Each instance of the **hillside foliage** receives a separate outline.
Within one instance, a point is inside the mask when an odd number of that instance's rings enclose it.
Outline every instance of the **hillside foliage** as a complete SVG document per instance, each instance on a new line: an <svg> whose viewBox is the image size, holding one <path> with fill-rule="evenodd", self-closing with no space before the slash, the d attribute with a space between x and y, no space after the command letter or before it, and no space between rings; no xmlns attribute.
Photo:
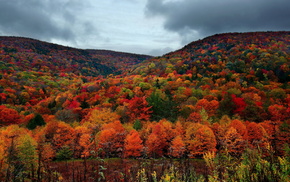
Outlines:
<svg viewBox="0 0 290 182"><path fill-rule="evenodd" d="M160 57L151 58L146 56L103 51L73 49L29 39L0 37L0 176L12 177L19 174L29 176L31 170L45 170L46 161L96 157L106 157L157 158L161 157L178 158L201 158L207 153L212 152L240 157L246 149L259 149L263 156L278 155L286 155L285 149L290 141L290 32L258 32L254 33L232 33L215 35L192 43L179 50ZM21 171L16 167L21 165Z"/></svg>

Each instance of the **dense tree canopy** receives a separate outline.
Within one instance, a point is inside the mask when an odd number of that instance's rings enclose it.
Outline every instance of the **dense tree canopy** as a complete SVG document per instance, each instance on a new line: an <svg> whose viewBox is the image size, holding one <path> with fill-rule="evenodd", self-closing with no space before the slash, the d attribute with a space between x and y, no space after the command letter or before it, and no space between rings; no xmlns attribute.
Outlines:
<svg viewBox="0 0 290 182"><path fill-rule="evenodd" d="M13 38L0 38L0 177L18 173L16 166L18 159L28 162L19 164L27 171L30 165L40 171L45 169L45 163L51 160L61 160L74 158L105 157L149 157L198 158L209 152L241 156L246 148L258 148L265 155L269 155L269 148L277 155L283 155L285 146L289 144L290 122L290 56L289 48L290 36L289 32L265 32L261 33L233 33L216 35L192 43L179 50L162 56L145 60L146 56L101 51L79 50L36 41ZM6 173L8 168L11 174Z"/></svg>

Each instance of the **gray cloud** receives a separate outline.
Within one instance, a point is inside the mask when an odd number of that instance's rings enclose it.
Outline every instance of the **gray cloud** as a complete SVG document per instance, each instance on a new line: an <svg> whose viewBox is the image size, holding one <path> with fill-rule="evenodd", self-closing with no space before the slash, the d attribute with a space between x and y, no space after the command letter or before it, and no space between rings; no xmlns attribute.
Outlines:
<svg viewBox="0 0 290 182"><path fill-rule="evenodd" d="M156 56L160 56L166 53L168 53L172 51L173 51L173 49L169 47L166 47L162 49L154 49L148 52L148 55Z"/></svg>
<svg viewBox="0 0 290 182"><path fill-rule="evenodd" d="M165 18L164 28L170 31L177 32L182 38L184 42L190 42L194 38L198 38L218 33L231 32L260 31L268 31L290 30L290 23L289 19L290 15L290 0L220 0L216 1L210 0L181 0L177 1L155 0L148 0L146 8L147 10L146 14L149 16L161 16Z"/></svg>
<svg viewBox="0 0 290 182"><path fill-rule="evenodd" d="M75 41L77 35L76 30L80 27L80 29L87 30L87 27L93 27L87 22L83 22L79 23L78 18L78 14L81 10L83 6L82 1L74 0L64 0L60 1L56 0L0 0L0 32L4 35L9 35L24 36L50 41L54 39L73 42Z"/></svg>

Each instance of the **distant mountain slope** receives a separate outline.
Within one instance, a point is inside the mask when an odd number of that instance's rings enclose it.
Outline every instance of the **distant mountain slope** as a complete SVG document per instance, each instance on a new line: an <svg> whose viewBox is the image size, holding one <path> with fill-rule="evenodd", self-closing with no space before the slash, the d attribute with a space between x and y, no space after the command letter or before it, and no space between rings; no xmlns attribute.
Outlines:
<svg viewBox="0 0 290 182"><path fill-rule="evenodd" d="M143 62L134 68L133 74L145 74L162 75L176 72L177 74L192 73L194 77L202 76L205 77L218 76L217 73L227 74L238 73L243 73L245 76L253 74L261 79L269 79L278 80L282 82L290 81L290 74L289 70L290 64L290 31L284 32L263 32L241 33L229 33L213 35L204 39L193 42L187 45L181 49L167 54L161 57L157 57Z"/></svg>
<svg viewBox="0 0 290 182"><path fill-rule="evenodd" d="M87 50L77 49L40 41L28 38L12 37L0 37L0 72L26 71L33 70L33 71L48 72L55 74L60 73L69 73L80 74L86 76L94 76L121 73L127 68L144 60L152 56L131 54L127 53L120 53L111 51L99 50Z"/></svg>
<svg viewBox="0 0 290 182"><path fill-rule="evenodd" d="M136 54L120 52L104 50L87 50L94 59L97 59L101 61L101 64L105 65L112 68L116 68L116 72L118 73L122 73L127 71L134 66L139 63L143 61L148 59L153 58L152 56Z"/></svg>

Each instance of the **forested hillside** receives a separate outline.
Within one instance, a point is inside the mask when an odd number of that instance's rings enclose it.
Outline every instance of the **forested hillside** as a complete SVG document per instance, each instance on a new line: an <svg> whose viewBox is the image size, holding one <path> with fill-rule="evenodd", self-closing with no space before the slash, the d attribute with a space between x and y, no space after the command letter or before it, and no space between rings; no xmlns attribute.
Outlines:
<svg viewBox="0 0 290 182"><path fill-rule="evenodd" d="M102 50L86 50L71 48L27 38L11 37L0 37L0 70L1 72L28 71L33 71L49 73L52 75L68 74L72 73L77 75L90 76L95 76L113 74L121 74L124 69L129 67L151 57L146 55L140 55Z"/></svg>
<svg viewBox="0 0 290 182"><path fill-rule="evenodd" d="M0 147L0 177L6 175L5 171L14 169L19 158L25 170L30 171L32 163L35 168L42 166L49 161L93 157L130 157L157 158L161 157L180 158L200 158L209 152L224 154L240 157L246 149L257 149L265 156L278 155L276 156L289 155L290 127L290 32L257 32L253 33L232 33L215 35L192 43L177 51L146 60L150 56L143 56L105 51L79 50L22 38L0 38L1 75L0 86Z"/></svg>
<svg viewBox="0 0 290 182"><path fill-rule="evenodd" d="M287 82L290 80L289 74L289 70L285 69L289 64L289 32L254 32L252 33L231 33L214 35L201 40L190 43L180 50L170 53L162 57L158 57L147 61L141 66L139 64L136 69L136 73L141 74L143 73L156 75L162 75L170 73L174 71L178 74L192 73L194 77L200 76L217 78L219 73L223 73L228 70L232 73L240 74L242 80L249 81L246 77L250 75L254 75L260 80L264 80L267 75L272 81Z"/></svg>

